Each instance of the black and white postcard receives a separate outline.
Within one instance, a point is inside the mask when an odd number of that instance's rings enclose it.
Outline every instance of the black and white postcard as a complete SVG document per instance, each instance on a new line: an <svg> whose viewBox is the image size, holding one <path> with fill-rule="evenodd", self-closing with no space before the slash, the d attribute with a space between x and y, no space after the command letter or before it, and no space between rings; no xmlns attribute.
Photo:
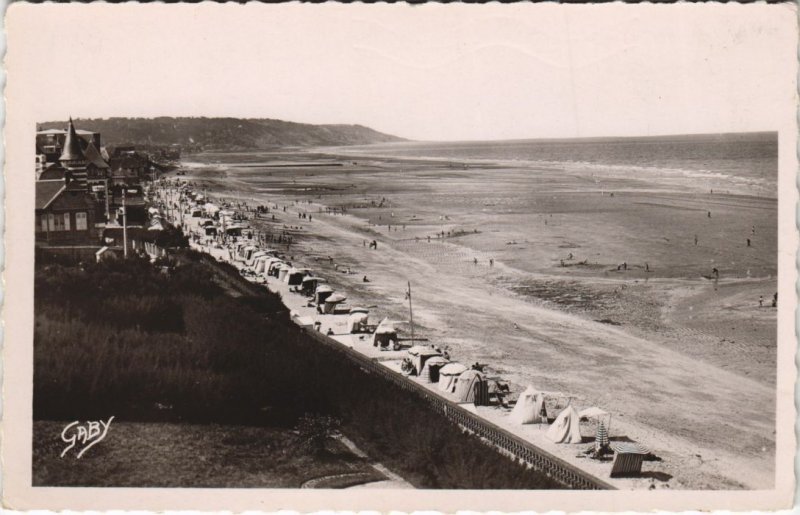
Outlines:
<svg viewBox="0 0 800 515"><path fill-rule="evenodd" d="M13 4L7 12L5 197L3 497L15 509L277 510L479 511L766 510L790 507L794 493L797 72L797 8L790 4L556 5L134 4Z"/></svg>

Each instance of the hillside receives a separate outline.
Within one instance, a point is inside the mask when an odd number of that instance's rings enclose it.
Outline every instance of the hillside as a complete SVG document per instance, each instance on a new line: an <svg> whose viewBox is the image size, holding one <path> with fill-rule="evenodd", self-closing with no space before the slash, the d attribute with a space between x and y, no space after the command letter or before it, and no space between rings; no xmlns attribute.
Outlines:
<svg viewBox="0 0 800 515"><path fill-rule="evenodd" d="M75 119L76 128L100 132L104 145L120 145L127 144L161 146L177 144L183 146L195 146L207 150L261 149L278 147L354 145L403 141L402 138L382 133L360 125L314 125L270 119L160 117L154 119L138 118ZM65 128L66 121L39 123L39 129Z"/></svg>

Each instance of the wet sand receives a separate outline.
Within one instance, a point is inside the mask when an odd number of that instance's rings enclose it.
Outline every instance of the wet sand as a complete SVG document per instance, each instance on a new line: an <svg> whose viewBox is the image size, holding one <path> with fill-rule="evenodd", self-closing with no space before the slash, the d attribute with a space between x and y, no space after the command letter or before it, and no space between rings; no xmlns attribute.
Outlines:
<svg viewBox="0 0 800 515"><path fill-rule="evenodd" d="M490 372L507 379L520 391L529 382L542 389L566 392L581 406L595 405L612 412L615 427L651 448L673 469L670 488L767 488L772 484L774 471L776 312L769 304L776 287L777 201L771 198L702 192L692 183L681 185L569 173L553 168L462 167L439 162L404 160L348 160L308 153L202 155L195 160L219 164L189 166L188 176L211 193L256 204L276 203L288 209L276 211L277 222L256 221L264 231L277 231L284 225L301 226L288 253L347 293L350 304L375 305L371 317L409 318L404 297L407 281L412 283L416 332L450 348L450 355L464 363L489 363ZM348 214L326 214L329 207L345 208ZM378 250L365 248L364 241L377 240ZM721 279L706 278L716 266ZM350 275L334 270L350 266ZM304 211L314 220L297 218ZM314 160L316 166L297 166Z"/></svg>

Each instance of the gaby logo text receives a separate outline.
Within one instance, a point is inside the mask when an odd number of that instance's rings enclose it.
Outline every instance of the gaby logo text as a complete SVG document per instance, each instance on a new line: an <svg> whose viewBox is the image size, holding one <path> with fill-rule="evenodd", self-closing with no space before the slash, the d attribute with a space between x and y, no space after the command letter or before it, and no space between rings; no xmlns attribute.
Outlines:
<svg viewBox="0 0 800 515"><path fill-rule="evenodd" d="M61 452L62 459L69 451L77 446L82 446L78 452L76 458L81 458L86 451L106 437L109 428L114 416L112 416L106 421L87 421L84 425L78 421L74 421L63 428L60 439L69 445Z"/></svg>

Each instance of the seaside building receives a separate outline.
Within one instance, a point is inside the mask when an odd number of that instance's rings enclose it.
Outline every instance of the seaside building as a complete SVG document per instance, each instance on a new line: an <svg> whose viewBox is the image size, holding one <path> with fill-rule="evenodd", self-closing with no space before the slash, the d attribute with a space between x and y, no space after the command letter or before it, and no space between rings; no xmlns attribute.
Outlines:
<svg viewBox="0 0 800 515"><path fill-rule="evenodd" d="M84 186L71 179L67 176L64 180L51 180L37 181L35 191L35 206L36 220L35 237L37 244L42 244L54 246L63 245L92 245L97 243L98 236L95 229L96 209L96 203Z"/></svg>
<svg viewBox="0 0 800 515"><path fill-rule="evenodd" d="M57 163L63 151L69 130L59 129L47 129L36 132L36 141L37 163L41 160L43 165L48 164ZM84 130L75 130L75 134L79 137L79 143L84 147L90 143L94 144L97 149L101 148L101 142L100 133Z"/></svg>
<svg viewBox="0 0 800 515"><path fill-rule="evenodd" d="M76 132L72 119L70 118L66 135L63 144L61 154L58 160L61 166L66 170L65 176L69 176L70 182L75 181L77 184L85 187L87 184L87 169L88 161L84 153L80 139Z"/></svg>
<svg viewBox="0 0 800 515"><path fill-rule="evenodd" d="M114 185L130 185L139 184L151 171L151 166L148 157L135 153L119 155L111 158L109 164L111 171L111 180Z"/></svg>

